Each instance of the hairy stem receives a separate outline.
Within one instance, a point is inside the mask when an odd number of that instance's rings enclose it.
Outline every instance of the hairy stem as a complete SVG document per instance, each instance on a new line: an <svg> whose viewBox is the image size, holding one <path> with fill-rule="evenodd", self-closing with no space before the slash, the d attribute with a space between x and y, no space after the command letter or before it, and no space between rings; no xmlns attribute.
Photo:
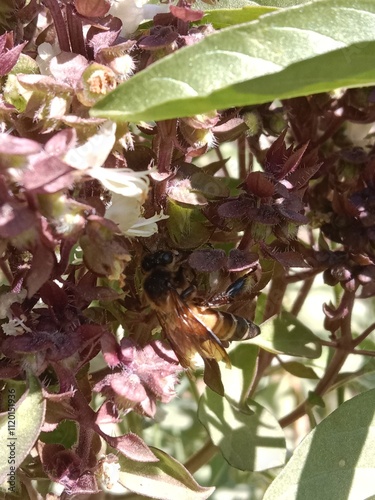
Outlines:
<svg viewBox="0 0 375 500"><path fill-rule="evenodd" d="M71 50L69 38L65 22L60 6L56 0L43 0L44 5L49 9L54 22L54 26L57 34L59 45L61 50L66 52L70 52Z"/></svg>
<svg viewBox="0 0 375 500"><path fill-rule="evenodd" d="M87 53L83 34L82 27L82 22L75 11L72 5L67 5L66 9L67 15L67 22L70 38L72 49L73 52L87 57Z"/></svg>

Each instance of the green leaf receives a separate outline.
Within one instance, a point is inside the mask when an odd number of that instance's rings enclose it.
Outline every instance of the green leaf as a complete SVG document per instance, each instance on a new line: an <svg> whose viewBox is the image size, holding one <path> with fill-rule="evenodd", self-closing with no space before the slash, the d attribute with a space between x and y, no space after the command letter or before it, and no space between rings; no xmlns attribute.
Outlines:
<svg viewBox="0 0 375 500"><path fill-rule="evenodd" d="M257 0L257 4L265 6L274 6L280 8L292 7L313 1L321 1L319 0Z"/></svg>
<svg viewBox="0 0 375 500"><path fill-rule="evenodd" d="M148 497L166 500L177 500L206 499L212 494L214 488L201 487L187 470L180 463L164 452L156 448L150 447L151 450L159 460L159 462L137 462L127 459L123 456L119 456L119 462L121 469L119 482L124 486L131 491Z"/></svg>
<svg viewBox="0 0 375 500"><path fill-rule="evenodd" d="M365 499L374 493L373 473L375 466L375 389L361 394L346 402L320 423L302 442L297 448L287 465L267 490L263 500L284 500L319 498L319 500L346 499Z"/></svg>
<svg viewBox="0 0 375 500"><path fill-rule="evenodd" d="M196 0L193 5L193 8L199 10L204 11L208 11L224 9L235 9L252 6L253 7L259 7L260 2L256 2L249 0L221 0L218 2L212 1L212 3L208 3L201 0Z"/></svg>
<svg viewBox="0 0 375 500"><path fill-rule="evenodd" d="M15 389L10 388L3 391L3 397L8 405L8 411L0 416L0 448L2 452L0 456L0 485L7 481L7 476L11 471L11 467L18 468L19 466L27 456L39 436L44 419L46 403L43 398L40 385L38 379L31 375L28 380L28 389L18 401L16 405L13 396ZM12 426L14 421L15 427ZM13 410L15 404L15 412Z"/></svg>
<svg viewBox="0 0 375 500"><path fill-rule="evenodd" d="M312 391L309 391L308 394L307 401L310 407L311 408L315 406L319 406L321 408L325 408L325 403L323 398L319 395Z"/></svg>
<svg viewBox="0 0 375 500"><path fill-rule="evenodd" d="M312 368L301 363L299 362L291 361L284 363L282 361L281 365L287 372L295 376L300 378L313 379L318 379L319 377L318 376Z"/></svg>
<svg viewBox="0 0 375 500"><path fill-rule="evenodd" d="M283 311L280 316L272 318L261 325L261 335L251 340L251 344L255 344L272 353L277 354L286 354L296 356L311 358L318 358L321 354L321 347L319 338L313 334L313 332L290 313Z"/></svg>
<svg viewBox="0 0 375 500"><path fill-rule="evenodd" d="M190 208L184 207L170 200L168 201L168 213L167 226L170 237L176 247L183 249L187 249L196 248L206 242L209 238L212 232L208 229L206 220L202 215L200 210L196 208Z"/></svg>
<svg viewBox="0 0 375 500"><path fill-rule="evenodd" d="M264 408L252 400L248 400L246 406L239 407L207 388L200 400L198 412L198 418L207 430L214 444L219 447L224 457L230 465L241 470L258 471L280 466L284 464L286 454L284 434L276 419Z"/></svg>
<svg viewBox="0 0 375 500"><path fill-rule="evenodd" d="M233 342L229 350L232 368L228 369L221 364L222 381L223 381L225 393L233 400L237 402L242 402L246 396L256 372L259 347L254 345L248 344L242 342L236 345Z"/></svg>
<svg viewBox="0 0 375 500"><path fill-rule="evenodd" d="M362 378L366 380L366 376L373 374L375 371L375 360L371 357L368 362L361 368L357 371L352 373L344 372L339 374L336 378L335 383L331 386L330 390L332 391L344 386L351 382ZM368 382L371 386L373 385L372 376ZM365 387L366 390L369 387Z"/></svg>
<svg viewBox="0 0 375 500"><path fill-rule="evenodd" d="M40 440L45 443L54 444L63 444L67 448L71 448L77 441L77 427L75 422L70 420L64 420L60 422L56 429L50 432L41 432L40 436Z"/></svg>
<svg viewBox="0 0 375 500"><path fill-rule="evenodd" d="M241 8L226 8L214 9L206 11L204 16L199 24L211 23L216 29L224 28L238 24L241 24L253 21L257 19L261 16L273 12L277 8L273 7L245 6Z"/></svg>
<svg viewBox="0 0 375 500"><path fill-rule="evenodd" d="M338 87L350 87L373 84L375 77L375 4L372 0L357 0L353 6L352 0L323 0L305 4L297 8L288 8L263 16L259 20L222 30L207 37L200 42L169 55L129 79L95 105L91 111L92 116L101 117L122 121L158 120L191 115L234 106L264 103L279 98L293 97L331 90Z"/></svg>

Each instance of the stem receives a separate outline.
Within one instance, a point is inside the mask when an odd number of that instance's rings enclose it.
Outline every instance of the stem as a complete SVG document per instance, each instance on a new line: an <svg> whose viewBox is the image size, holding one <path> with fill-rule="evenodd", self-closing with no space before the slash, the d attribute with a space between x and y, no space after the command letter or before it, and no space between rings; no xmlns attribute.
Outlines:
<svg viewBox="0 0 375 500"><path fill-rule="evenodd" d="M65 25L65 21L63 17L61 9L56 0L43 0L44 5L49 9L54 22L54 26L56 30L57 35L59 44L61 50L67 52L71 52L71 49L67 30Z"/></svg>
<svg viewBox="0 0 375 500"><path fill-rule="evenodd" d="M239 244L238 247L239 250L245 250L252 246L254 240L253 239L251 223L250 225L246 227L246 228Z"/></svg>
<svg viewBox="0 0 375 500"><path fill-rule="evenodd" d="M355 354L363 355L371 357L375 357L375 351L364 350L358 349L357 351L357 349L355 350L350 353Z"/></svg>
<svg viewBox="0 0 375 500"><path fill-rule="evenodd" d="M292 307L291 312L294 316L298 316L299 313L307 297L314 282L315 276L313 276L305 280L302 286Z"/></svg>
<svg viewBox="0 0 375 500"><path fill-rule="evenodd" d="M370 335L375 328L375 322L374 322L360 335L355 339L353 341L353 345L356 346L358 345ZM357 350L356 352L358 352Z"/></svg>
<svg viewBox="0 0 375 500"><path fill-rule="evenodd" d="M75 451L78 456L82 459L82 468L83 468L82 472L87 468L90 461L90 457L92 445L92 441L95 435L95 431L92 428L79 424L79 438L77 447Z"/></svg>
<svg viewBox="0 0 375 500"><path fill-rule="evenodd" d="M202 466L207 464L217 453L219 449L211 440L208 440L202 448L186 461L184 465L187 470L192 474L199 470Z"/></svg>
<svg viewBox="0 0 375 500"><path fill-rule="evenodd" d="M176 144L177 120L173 119L174 120L167 120L159 121L157 125L158 134L155 138L157 151L157 165L159 173L170 172L174 148Z"/></svg>
<svg viewBox="0 0 375 500"><path fill-rule="evenodd" d="M244 135L241 135L238 139L237 141L238 145L238 157L239 173L239 177L240 181L245 179L247 175L246 160L246 140Z"/></svg>
<svg viewBox="0 0 375 500"><path fill-rule="evenodd" d="M282 308L282 303L285 293L287 285L285 277L284 269L280 266L275 268L275 273L272 279L270 290L267 295L267 300L265 308L263 315L263 322L270 318L276 314L279 314Z"/></svg>
<svg viewBox="0 0 375 500"><path fill-rule="evenodd" d="M222 169L226 177L230 177L227 167L226 162L224 162L224 158L221 151L219 147L215 149L216 154L220 162L221 160L223 163Z"/></svg>
<svg viewBox="0 0 375 500"><path fill-rule="evenodd" d="M341 326L341 337L338 344L338 348L335 352L329 364L323 377L317 385L314 392L319 396L323 396L328 391L335 381L346 359L351 352L350 345L352 341L351 332L351 323L352 311L355 297L353 292L346 292L341 300L347 304L345 304L348 310L347 316L343 318ZM306 400L294 410L278 421L282 427L286 427L307 413L309 406L308 400Z"/></svg>
<svg viewBox="0 0 375 500"><path fill-rule="evenodd" d="M375 357L375 351L366 350L362 349L355 349L353 348L357 339L354 340L352 344L352 348L347 351L351 354L365 355L366 356ZM338 345L336 341L334 342L322 340L320 340L320 343L325 346L334 348L338 349ZM341 349L345 351L345 350L342 346Z"/></svg>
<svg viewBox="0 0 375 500"><path fill-rule="evenodd" d="M285 278L284 268L280 267L276 267L274 276L272 280L270 290L267 296L267 300L263 316L263 320L265 321L276 314L279 314L281 310L283 298L286 290L287 284ZM266 351L261 350L258 357L258 364L256 374L248 391L248 396L254 393L265 371L271 363L274 357L274 355Z"/></svg>
<svg viewBox="0 0 375 500"><path fill-rule="evenodd" d="M312 277L315 277L317 274L321 273L322 269L321 268L317 268L315 269L311 269L290 275L285 278L287 284L295 283L301 281L306 280Z"/></svg>
<svg viewBox="0 0 375 500"><path fill-rule="evenodd" d="M71 46L74 53L80 54L87 58L87 53L84 39L82 29L82 21L78 16L73 6L68 4L66 7L67 18L67 22L70 39Z"/></svg>
<svg viewBox="0 0 375 500"><path fill-rule="evenodd" d="M319 383L316 388L314 392L318 395L322 396L328 389L336 377L341 368L345 361L349 353L345 352L341 350L337 350L334 355L330 363L324 376ZM289 414L279 420L280 427L286 427L300 418L306 414L308 410L309 404L307 400L305 400Z"/></svg>

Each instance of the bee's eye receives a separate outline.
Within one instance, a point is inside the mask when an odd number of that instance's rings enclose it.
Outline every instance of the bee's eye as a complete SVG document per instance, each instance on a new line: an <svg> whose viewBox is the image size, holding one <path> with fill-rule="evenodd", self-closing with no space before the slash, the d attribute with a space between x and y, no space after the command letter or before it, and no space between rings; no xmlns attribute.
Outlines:
<svg viewBox="0 0 375 500"><path fill-rule="evenodd" d="M144 272L150 272L155 268L160 266L163 267L168 265L172 263L174 259L173 253L169 251L163 251L158 251L152 254L147 255L143 258L142 263L142 268Z"/></svg>
<svg viewBox="0 0 375 500"><path fill-rule="evenodd" d="M160 255L160 265L167 265L172 263L174 258L173 253L168 251L162 251Z"/></svg>

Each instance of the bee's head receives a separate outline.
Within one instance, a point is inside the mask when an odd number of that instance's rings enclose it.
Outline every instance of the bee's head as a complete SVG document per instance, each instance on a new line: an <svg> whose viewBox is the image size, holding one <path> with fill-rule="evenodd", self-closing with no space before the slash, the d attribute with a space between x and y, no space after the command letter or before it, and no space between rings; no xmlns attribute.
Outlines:
<svg viewBox="0 0 375 500"><path fill-rule="evenodd" d="M161 250L145 256L142 261L142 269L146 274L158 267L163 267L163 268L167 267L173 263L175 259L174 253L170 251Z"/></svg>

